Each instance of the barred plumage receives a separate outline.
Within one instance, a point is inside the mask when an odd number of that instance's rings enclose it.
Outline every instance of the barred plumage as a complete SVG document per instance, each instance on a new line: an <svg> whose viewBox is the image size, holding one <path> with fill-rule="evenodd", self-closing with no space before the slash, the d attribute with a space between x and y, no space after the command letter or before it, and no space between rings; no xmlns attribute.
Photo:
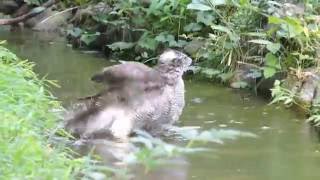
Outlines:
<svg viewBox="0 0 320 180"><path fill-rule="evenodd" d="M161 130L163 125L174 124L179 118L185 105L184 94L184 83L182 77L184 70L185 72L191 63L191 59L183 53L173 50L166 50L159 58L158 64L153 68L137 62L129 62L122 64L108 67L103 69L103 71L93 76L92 80L106 85L105 90L98 94L92 97L82 98L87 107L82 111L75 113L72 117L67 119L66 124L66 128L72 132L82 137L92 137L96 132L107 131L115 137L125 140L134 129L143 129L153 134L157 134Z"/></svg>

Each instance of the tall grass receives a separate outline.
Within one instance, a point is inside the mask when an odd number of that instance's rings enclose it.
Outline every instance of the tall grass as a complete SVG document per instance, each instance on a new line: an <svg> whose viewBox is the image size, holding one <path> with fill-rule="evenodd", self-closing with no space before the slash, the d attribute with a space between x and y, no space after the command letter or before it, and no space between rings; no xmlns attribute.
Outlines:
<svg viewBox="0 0 320 180"><path fill-rule="evenodd" d="M32 71L33 64L27 61L22 61L14 54L7 49L0 45L0 165L0 179L71 179L81 168L83 160L71 158L69 154L64 147L53 146L49 141L49 136L57 124L58 116L52 110L61 109L60 105L46 89L49 81L43 79L39 79L36 74Z"/></svg>

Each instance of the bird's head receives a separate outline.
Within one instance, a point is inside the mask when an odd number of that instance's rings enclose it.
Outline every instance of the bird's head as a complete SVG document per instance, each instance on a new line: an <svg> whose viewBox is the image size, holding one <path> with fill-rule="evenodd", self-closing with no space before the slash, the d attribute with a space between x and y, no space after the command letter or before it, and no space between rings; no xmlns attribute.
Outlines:
<svg viewBox="0 0 320 180"><path fill-rule="evenodd" d="M167 49L161 54L159 58L158 65L162 65L169 66L180 69L184 72L187 71L192 62L192 59L185 54L179 51L171 49Z"/></svg>

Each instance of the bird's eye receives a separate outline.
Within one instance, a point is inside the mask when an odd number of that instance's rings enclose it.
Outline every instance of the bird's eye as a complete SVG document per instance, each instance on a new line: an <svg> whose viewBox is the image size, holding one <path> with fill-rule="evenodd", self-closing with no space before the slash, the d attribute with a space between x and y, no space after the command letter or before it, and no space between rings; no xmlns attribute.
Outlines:
<svg viewBox="0 0 320 180"><path fill-rule="evenodd" d="M180 65L181 63L181 59L179 58L175 58L177 59L174 59L173 63L177 65Z"/></svg>

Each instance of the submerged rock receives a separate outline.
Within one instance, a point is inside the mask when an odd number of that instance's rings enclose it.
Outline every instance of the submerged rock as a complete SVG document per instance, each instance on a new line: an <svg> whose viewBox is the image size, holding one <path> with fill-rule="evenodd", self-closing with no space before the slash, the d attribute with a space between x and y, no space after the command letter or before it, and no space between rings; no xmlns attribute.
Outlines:
<svg viewBox="0 0 320 180"><path fill-rule="evenodd" d="M294 4L292 3L283 3L279 8L275 9L273 13L271 13L275 16L281 17L294 16L300 16L304 15L305 11L305 8L303 3Z"/></svg>
<svg viewBox="0 0 320 180"><path fill-rule="evenodd" d="M311 107L312 105L320 102L320 72L316 69L307 69L305 70L300 72L290 73L285 81L284 86L288 89L295 93L295 98L297 102L307 108Z"/></svg>
<svg viewBox="0 0 320 180"><path fill-rule="evenodd" d="M258 92L260 94L266 97L270 97L271 95L271 90L269 89L272 89L275 81L277 80L281 80L286 78L286 73L280 72L275 73L275 75L269 78L263 78L261 67L258 66L253 64L242 63L238 63L238 65L236 69L233 74L232 78L229 81L229 86L236 89L249 87L250 88L255 88Z"/></svg>
<svg viewBox="0 0 320 180"><path fill-rule="evenodd" d="M257 83L257 79L262 76L261 75L260 69L258 66L251 64L242 63L238 63L238 65L236 69L233 74L233 77L230 79L229 84L230 82L230 87L238 89L239 88L247 87L247 86L251 87L255 87Z"/></svg>

